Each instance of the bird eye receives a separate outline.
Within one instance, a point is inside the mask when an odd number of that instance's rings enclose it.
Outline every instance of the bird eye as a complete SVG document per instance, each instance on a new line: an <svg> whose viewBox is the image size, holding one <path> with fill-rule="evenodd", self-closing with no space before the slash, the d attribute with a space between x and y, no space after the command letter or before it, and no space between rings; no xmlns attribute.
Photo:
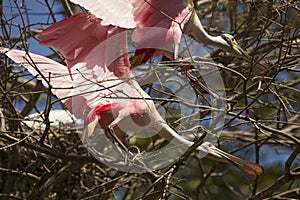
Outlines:
<svg viewBox="0 0 300 200"><path fill-rule="evenodd" d="M234 42L235 42L235 38L232 38L231 41Z"/></svg>

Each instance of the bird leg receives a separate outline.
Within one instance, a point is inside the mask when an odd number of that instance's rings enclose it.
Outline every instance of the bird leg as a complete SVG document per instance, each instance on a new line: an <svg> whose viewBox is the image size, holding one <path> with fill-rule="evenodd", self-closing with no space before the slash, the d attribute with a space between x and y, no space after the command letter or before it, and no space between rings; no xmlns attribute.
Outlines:
<svg viewBox="0 0 300 200"><path fill-rule="evenodd" d="M107 129L106 129L109 134L121 147L122 148L127 152L130 154L132 154L128 149L127 147L120 139L115 133L113 129L114 128L107 127Z"/></svg>
<svg viewBox="0 0 300 200"><path fill-rule="evenodd" d="M219 95L215 93L202 83L194 76L189 72L188 72L184 66L181 66L181 70L182 68L188 78L193 82L196 84L209 94L213 96L215 98L220 98Z"/></svg>

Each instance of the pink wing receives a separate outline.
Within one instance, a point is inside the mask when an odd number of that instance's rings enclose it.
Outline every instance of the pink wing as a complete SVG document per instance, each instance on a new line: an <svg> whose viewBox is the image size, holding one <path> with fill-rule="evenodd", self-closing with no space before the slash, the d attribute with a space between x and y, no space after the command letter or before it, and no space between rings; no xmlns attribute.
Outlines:
<svg viewBox="0 0 300 200"><path fill-rule="evenodd" d="M80 118L84 118L91 109L92 108L88 107L86 99L80 96L76 96L71 98L74 94L74 83L70 76L69 71L67 67L56 62L43 56L18 50L3 48L0 47L0 52L4 53L11 59L15 62L25 67L31 74L35 76L40 80L42 80L43 86L49 87L49 83L52 87L51 92L56 95L66 106L76 117ZM76 107L81 109L73 109L73 105L78 105Z"/></svg>
<svg viewBox="0 0 300 200"><path fill-rule="evenodd" d="M50 82L52 87L52 92L59 98L63 98L68 96L72 94L72 88L73 84L67 68L64 66L54 61L43 56L18 50L4 48L0 47L0 52L4 53L11 59L15 62L23 66L28 69L28 71L42 81L42 82L47 88L49 85ZM63 99L64 102L67 99Z"/></svg>
<svg viewBox="0 0 300 200"><path fill-rule="evenodd" d="M40 44L52 47L58 50L63 54L67 61L67 65L69 69L78 63L86 61L86 59L90 52L97 47L98 51L94 57L89 56L89 64L86 68L93 68L96 64L99 66L106 67L109 71L114 73L118 77L127 77L130 72L130 67L127 53L126 30L112 26L101 26L101 20L89 13L80 13L55 24L45 30L39 34ZM98 79L105 79L105 77L98 77Z"/></svg>
<svg viewBox="0 0 300 200"><path fill-rule="evenodd" d="M178 53L178 48L184 27L187 23L191 15L192 4L187 0L148 0L147 2L144 0L96 0L92 1L82 0L70 0L73 2L82 6L88 10L98 18L102 19L102 25L113 25L125 28L132 28L137 27L133 36L133 40L138 43L136 56L142 55L142 62L144 62L154 55L157 49L160 49L174 52L174 57L176 60ZM174 46L174 51L169 47L173 44ZM149 27L153 27L150 30Z"/></svg>
<svg viewBox="0 0 300 200"><path fill-rule="evenodd" d="M137 23L134 19L133 10L133 4L136 0L71 0L72 3L78 4L86 9L96 16L97 18L102 19L101 25L105 26L110 25L118 26L122 28L135 28Z"/></svg>
<svg viewBox="0 0 300 200"><path fill-rule="evenodd" d="M127 50L127 46L126 29L119 28L114 26L102 26L100 19L89 13L81 13L53 25L41 33L39 37L42 44L56 48L63 54L67 61L68 68L72 76L73 86L73 93L74 97L65 102L69 110L78 117L85 118L92 108L96 106L104 111L108 108L112 108L112 105L119 105L121 101L117 97L124 97L124 94L128 99L136 91L128 92L131 86L127 82L127 78L131 78L130 65Z"/></svg>
<svg viewBox="0 0 300 200"><path fill-rule="evenodd" d="M142 98L141 93L136 91L139 87L136 82L132 80L120 79L111 72L107 73L111 75L107 80L98 80L99 77L103 77L105 67L101 67L97 65L89 69L86 66L90 65L91 58L97 57L98 49L96 48L90 52L86 59L82 63L78 63L70 69L73 75L73 79L71 79L68 68L54 61L43 56L28 52L0 47L0 52L3 53L15 62L25 67L30 73L38 78L47 87L51 85L51 90L66 106L77 118L81 118L87 120L86 122L90 122L94 120L95 116L92 116L95 110L97 114L117 108L122 108L117 116L127 116L133 113L137 113L148 109L148 106L142 101L134 100L130 100L131 97Z"/></svg>

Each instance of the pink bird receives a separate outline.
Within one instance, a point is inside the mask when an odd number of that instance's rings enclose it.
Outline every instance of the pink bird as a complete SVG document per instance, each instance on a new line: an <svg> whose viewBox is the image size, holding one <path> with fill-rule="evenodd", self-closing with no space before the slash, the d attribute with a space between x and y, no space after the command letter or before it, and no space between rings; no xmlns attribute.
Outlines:
<svg viewBox="0 0 300 200"><path fill-rule="evenodd" d="M158 54L163 54L169 57L170 52L174 52L173 58L177 60L178 54L178 49L182 34L184 33L192 35L198 42L215 46L237 57L250 61L252 60L245 51L239 46L234 37L229 34L223 34L219 36L213 36L208 34L204 29L195 11L193 1L191 0L70 0L70 1L83 7L100 19L102 19L101 24L102 26L111 25L129 29L132 28L136 28L133 34L133 40L138 43L137 50L135 53L133 65L139 65L144 63L150 58ZM269 70L264 65L257 63L253 70L257 75L264 74ZM169 52L162 51L161 49L169 49ZM175 48L172 50L172 44Z"/></svg>
<svg viewBox="0 0 300 200"><path fill-rule="evenodd" d="M67 67L45 57L39 55L18 50L11 50L4 48L0 48L0 51L5 54L15 62L24 66L46 86L50 83L52 92L58 97L75 116L85 120L85 128L83 139L87 139L91 134L98 123L102 128L112 130L121 143L126 144L126 131L151 130L175 144L190 146L194 144L179 135L165 122L156 109L155 104L134 79L130 69L129 59L127 54L126 33L124 29L112 26L101 26L101 20L88 13L83 13L74 16L55 24L44 31L40 36L41 43L58 49L65 57L67 61ZM209 158L219 161L232 164L254 178L263 173L263 169L260 165L243 160L222 151L209 142L205 142L196 149L202 152L207 153ZM73 34L77 38L72 38Z"/></svg>

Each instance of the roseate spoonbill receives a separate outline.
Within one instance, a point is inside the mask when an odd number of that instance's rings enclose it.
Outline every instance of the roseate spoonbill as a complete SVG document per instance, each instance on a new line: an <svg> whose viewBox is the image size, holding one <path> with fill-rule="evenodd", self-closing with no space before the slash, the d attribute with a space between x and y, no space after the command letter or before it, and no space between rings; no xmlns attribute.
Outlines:
<svg viewBox="0 0 300 200"><path fill-rule="evenodd" d="M176 144L184 144L190 147L193 143L180 136L169 126L157 111L154 103L133 78L130 68L129 58L127 53L126 30L112 26L102 26L99 19L88 13L82 13L55 24L44 31L41 35L41 43L57 48L66 58L68 67L65 66L43 56L18 50L11 50L4 48L0 48L0 51L5 54L15 62L24 66L31 73L43 82L45 86L51 85L51 90L66 106L75 116L85 120L85 129L83 138L89 137L98 123L102 128L113 130L116 137L124 144L127 131L134 131L148 129L155 131L162 137ZM209 142L205 142L196 149L202 152L207 153L209 157L215 160L232 164L252 177L255 177L263 173L263 169L260 165L246 161L222 151ZM76 40L66 36L68 32L76 35Z"/></svg>
<svg viewBox="0 0 300 200"><path fill-rule="evenodd" d="M134 57L133 65L138 65L144 63L155 54L163 54L157 47L174 45L174 59L176 59L178 55L178 49L182 33L193 35L198 42L215 46L235 56L246 60L250 62L251 60L250 56L240 47L233 36L229 34L223 34L219 36L213 36L208 34L203 27L195 11L193 1L191 0L88 0L70 0L70 1L83 7L100 19L102 19L101 24L104 25L112 25L124 28L136 28L133 34L133 40L138 42L137 50ZM264 65L257 63L253 69L254 73L259 75L264 74L268 71Z"/></svg>

